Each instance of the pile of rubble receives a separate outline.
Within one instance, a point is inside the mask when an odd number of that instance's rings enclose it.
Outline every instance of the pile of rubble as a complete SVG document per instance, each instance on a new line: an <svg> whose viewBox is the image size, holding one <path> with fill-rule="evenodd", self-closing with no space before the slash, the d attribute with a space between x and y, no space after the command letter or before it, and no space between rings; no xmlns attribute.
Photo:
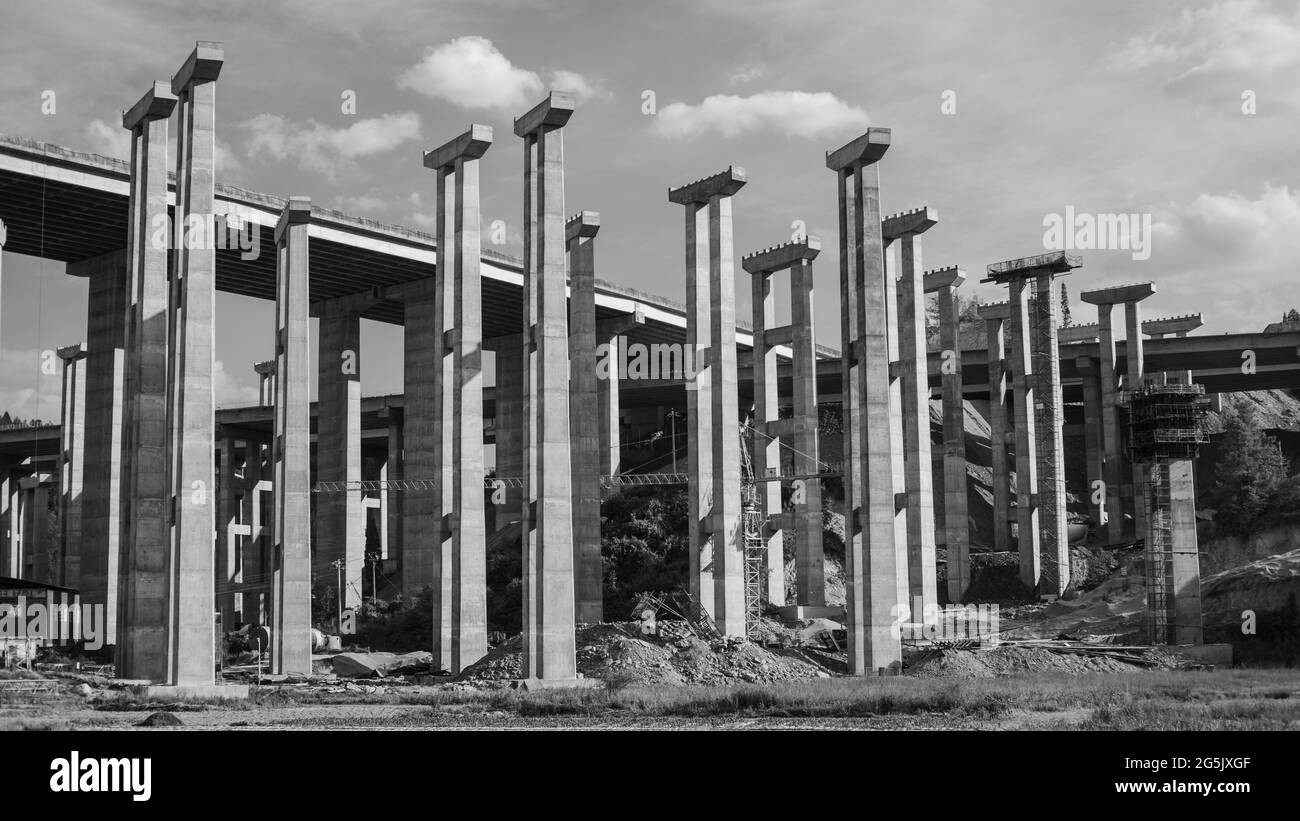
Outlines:
<svg viewBox="0 0 1300 821"><path fill-rule="evenodd" d="M937 648L919 651L908 660L907 674L929 678L995 678L1030 673L1129 673L1151 668L1173 668L1187 665L1185 660L1156 648L1131 648L1063 642L1010 643L973 649Z"/></svg>
<svg viewBox="0 0 1300 821"><path fill-rule="evenodd" d="M660 635L642 635L638 622L579 625L577 631L577 667L581 676L614 684L720 685L742 683L767 683L830 677L830 672L807 654L793 648L769 649L741 639L706 641L688 632L660 629ZM521 638L516 636L489 652L485 658L463 671L458 680L463 682L508 680L521 678Z"/></svg>

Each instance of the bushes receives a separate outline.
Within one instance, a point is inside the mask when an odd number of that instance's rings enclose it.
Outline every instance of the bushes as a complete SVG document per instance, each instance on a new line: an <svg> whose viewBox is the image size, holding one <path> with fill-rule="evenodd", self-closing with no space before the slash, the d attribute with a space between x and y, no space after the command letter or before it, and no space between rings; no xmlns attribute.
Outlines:
<svg viewBox="0 0 1300 821"><path fill-rule="evenodd" d="M1272 496L1288 478L1289 465L1276 440L1264 433L1249 410L1244 413L1225 409L1223 438L1215 468L1215 481L1209 497L1216 508L1215 525L1225 533L1248 535L1258 529L1261 516L1269 505Z"/></svg>

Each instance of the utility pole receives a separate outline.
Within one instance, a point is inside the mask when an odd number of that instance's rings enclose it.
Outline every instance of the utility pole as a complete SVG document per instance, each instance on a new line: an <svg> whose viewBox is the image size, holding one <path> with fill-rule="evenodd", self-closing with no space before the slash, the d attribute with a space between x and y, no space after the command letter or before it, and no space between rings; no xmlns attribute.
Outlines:
<svg viewBox="0 0 1300 821"><path fill-rule="evenodd" d="M671 447L673 470L674 475L678 472L677 467L677 447L675 421L682 416L676 409L669 410L668 417L670 422L671 434Z"/></svg>
<svg viewBox="0 0 1300 821"><path fill-rule="evenodd" d="M337 627L341 632L342 622L342 592L344 559L339 559L332 562L331 565L337 572L336 595Z"/></svg>
<svg viewBox="0 0 1300 821"><path fill-rule="evenodd" d="M377 602L376 569L380 556L378 552L372 552L367 553L367 557L370 561L372 596L372 603Z"/></svg>

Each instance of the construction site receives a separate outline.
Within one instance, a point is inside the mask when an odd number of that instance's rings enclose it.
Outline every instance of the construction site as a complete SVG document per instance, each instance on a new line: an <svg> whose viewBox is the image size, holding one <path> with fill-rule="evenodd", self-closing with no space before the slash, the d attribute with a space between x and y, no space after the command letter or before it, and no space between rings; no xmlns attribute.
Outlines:
<svg viewBox="0 0 1300 821"><path fill-rule="evenodd" d="M1300 693L1290 668L1300 661L1300 519L1281 490L1259 518L1276 540L1243 540L1230 564L1207 501L1236 415L1246 404L1268 404L1287 420L1267 427L1294 485L1300 437L1300 322L1201 336L1202 315L1144 316L1159 281L1090 274L1087 254L1038 248L1006 261L922 260L922 237L942 239L938 207L891 197L888 167L908 136L874 125L812 154L823 173L798 185L833 205L839 220L826 237L799 230L752 250L735 245L752 181L742 164L700 168L688 154L663 174L664 206L685 217L679 246L661 254L661 277L684 282L684 303L605 278L619 263L596 253L603 221L621 218L597 201L567 201L565 135L583 128L583 110L569 91L544 91L512 114L513 135L477 121L427 126L436 136L401 167L436 214L431 229L417 230L346 213L293 191L259 193L223 183L218 162L223 43L173 49L177 71L119 102L129 161L15 135L0 135L0 245L5 253L59 264L86 289L85 337L55 346L58 421L4 417L0 433L0 647L0 726L464 726L565 722L568 715L669 726L697 715L706 691L790 723L1006 728L1113 726L1089 711L1054 713L1024 677L1060 676L1090 682L1185 680L1222 690L1245 668L1274 690ZM218 406L219 292L274 305L273 358L246 365L257 402ZM492 249L480 196L522 147L522 175L509 183L521 220L522 258ZM363 394L363 320L400 337L401 393ZM839 337L827 337L815 315L819 299L839 308ZM1096 322L1072 321L1068 292L1096 310ZM1300 727L1291 714L1257 719L1264 728ZM977 282L999 299L963 299ZM46 607L40 631L27 618L33 604Z"/></svg>

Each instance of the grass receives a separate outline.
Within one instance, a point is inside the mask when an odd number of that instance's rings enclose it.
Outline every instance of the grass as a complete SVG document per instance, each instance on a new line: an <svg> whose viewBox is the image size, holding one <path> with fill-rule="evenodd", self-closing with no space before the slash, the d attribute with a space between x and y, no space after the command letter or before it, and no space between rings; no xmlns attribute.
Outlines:
<svg viewBox="0 0 1300 821"><path fill-rule="evenodd" d="M686 726L756 720L843 726L971 727L990 729L1061 726L1095 730L1300 729L1300 671L1283 669L1241 669L1210 671L1148 671L1140 673L1083 675L1031 674L996 679L836 678L758 686L712 687L630 686L543 691L422 689L370 693L285 687L255 687L249 700L211 699L154 702L126 692L103 695L88 708L105 713L124 711L185 711L191 726L204 726L203 713L238 713L239 724L321 725L321 718L283 712L287 709L339 705L343 708L323 721L341 726L560 725ZM65 726L53 702L40 714L0 717L0 728L23 729ZM97 723L82 717L75 726Z"/></svg>

